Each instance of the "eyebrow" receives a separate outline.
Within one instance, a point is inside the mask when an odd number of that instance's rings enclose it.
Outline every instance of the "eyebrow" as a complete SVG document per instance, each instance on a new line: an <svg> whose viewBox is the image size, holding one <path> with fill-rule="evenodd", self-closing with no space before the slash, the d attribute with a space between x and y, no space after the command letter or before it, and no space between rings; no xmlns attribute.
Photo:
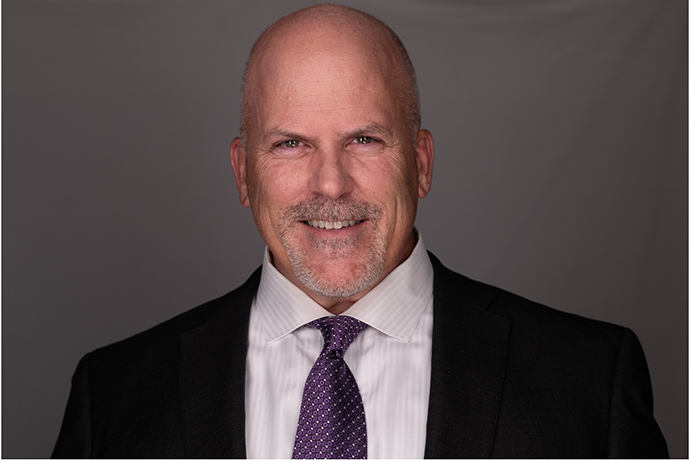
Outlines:
<svg viewBox="0 0 690 460"><path fill-rule="evenodd" d="M345 138L357 137L366 134L385 134L389 132L388 130L376 124L370 124L341 135ZM268 132L264 135L264 139L278 138L295 139L307 139L309 137L298 133L279 129L275 129Z"/></svg>
<svg viewBox="0 0 690 460"><path fill-rule="evenodd" d="M262 136L264 139L275 138L300 139L304 139L306 137L304 136L293 132L281 130L275 129L277 130L272 130L266 133Z"/></svg>
<svg viewBox="0 0 690 460"><path fill-rule="evenodd" d="M345 134L346 139L347 138L359 136L365 134L385 134L389 132L389 131L380 126L376 124L370 124L360 128L359 128L349 133Z"/></svg>

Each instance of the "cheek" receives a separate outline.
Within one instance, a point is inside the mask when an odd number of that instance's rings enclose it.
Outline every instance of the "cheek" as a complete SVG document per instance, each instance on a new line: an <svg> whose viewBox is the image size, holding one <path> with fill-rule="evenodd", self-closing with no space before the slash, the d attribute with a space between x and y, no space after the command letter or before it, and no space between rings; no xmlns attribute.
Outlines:
<svg viewBox="0 0 690 460"><path fill-rule="evenodd" d="M389 195L388 199L394 201L407 201L412 197L417 197L417 183L416 164L404 156L400 155L395 155L377 165L375 176L370 178L371 185L378 189L380 194Z"/></svg>
<svg viewBox="0 0 690 460"><path fill-rule="evenodd" d="M304 174L295 165L288 162L254 161L248 167L248 175L247 179L249 198L252 205L260 206L265 211L269 208L282 207L282 204L294 204L295 197L300 195L303 188Z"/></svg>
<svg viewBox="0 0 690 460"><path fill-rule="evenodd" d="M416 163L412 155L404 156L396 156L389 166L386 185L389 187L387 194L392 206L395 206L395 215L391 215L392 223L395 227L394 232L397 234L406 234L410 225L412 225L416 214L418 193Z"/></svg>

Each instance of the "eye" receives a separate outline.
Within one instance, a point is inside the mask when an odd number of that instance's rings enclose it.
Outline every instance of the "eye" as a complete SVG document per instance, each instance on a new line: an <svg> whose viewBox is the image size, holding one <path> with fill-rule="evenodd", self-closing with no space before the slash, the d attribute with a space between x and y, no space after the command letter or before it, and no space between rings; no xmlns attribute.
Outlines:
<svg viewBox="0 0 690 460"><path fill-rule="evenodd" d="M290 139L285 141L278 145L283 146L292 149L298 147L301 143L301 142L295 139Z"/></svg>
<svg viewBox="0 0 690 460"><path fill-rule="evenodd" d="M369 144L369 143L373 142L373 138L372 138L368 136L359 136L354 139L354 141L355 143L360 144Z"/></svg>
<svg viewBox="0 0 690 460"><path fill-rule="evenodd" d="M271 150L273 154L285 157L295 157L300 156L309 150L309 144L297 138L282 138L285 140L280 140L273 144Z"/></svg>

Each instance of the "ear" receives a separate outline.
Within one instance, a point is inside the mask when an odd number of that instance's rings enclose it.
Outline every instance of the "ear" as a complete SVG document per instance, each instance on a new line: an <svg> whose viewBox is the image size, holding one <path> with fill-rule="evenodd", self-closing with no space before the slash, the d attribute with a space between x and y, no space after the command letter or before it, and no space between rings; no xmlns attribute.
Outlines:
<svg viewBox="0 0 690 460"><path fill-rule="evenodd" d="M231 162L235 177L239 194L239 199L242 205L246 207L250 206L247 190L246 171L246 152L239 137L235 137L232 141L230 151Z"/></svg>
<svg viewBox="0 0 690 460"><path fill-rule="evenodd" d="M434 148L432 134L427 130L423 129L418 132L416 143L416 158L418 174L418 194L419 198L424 198L430 192L432 179L434 154Z"/></svg>

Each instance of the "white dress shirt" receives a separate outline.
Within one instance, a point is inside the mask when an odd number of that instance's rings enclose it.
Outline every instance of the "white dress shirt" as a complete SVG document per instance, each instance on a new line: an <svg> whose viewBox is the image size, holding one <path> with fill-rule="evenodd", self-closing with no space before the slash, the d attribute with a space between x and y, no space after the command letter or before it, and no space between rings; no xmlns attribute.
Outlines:
<svg viewBox="0 0 690 460"><path fill-rule="evenodd" d="M361 393L366 417L369 458L422 458L424 453L430 382L433 290L433 268L420 236L411 256L343 314L357 318L369 325L355 340L345 353L344 359L354 375ZM291 458L305 381L323 346L323 339L319 330L304 326L308 322L331 314L281 274L271 263L268 249L265 250L260 284L252 305L250 318L246 381L246 445L248 458Z"/></svg>

